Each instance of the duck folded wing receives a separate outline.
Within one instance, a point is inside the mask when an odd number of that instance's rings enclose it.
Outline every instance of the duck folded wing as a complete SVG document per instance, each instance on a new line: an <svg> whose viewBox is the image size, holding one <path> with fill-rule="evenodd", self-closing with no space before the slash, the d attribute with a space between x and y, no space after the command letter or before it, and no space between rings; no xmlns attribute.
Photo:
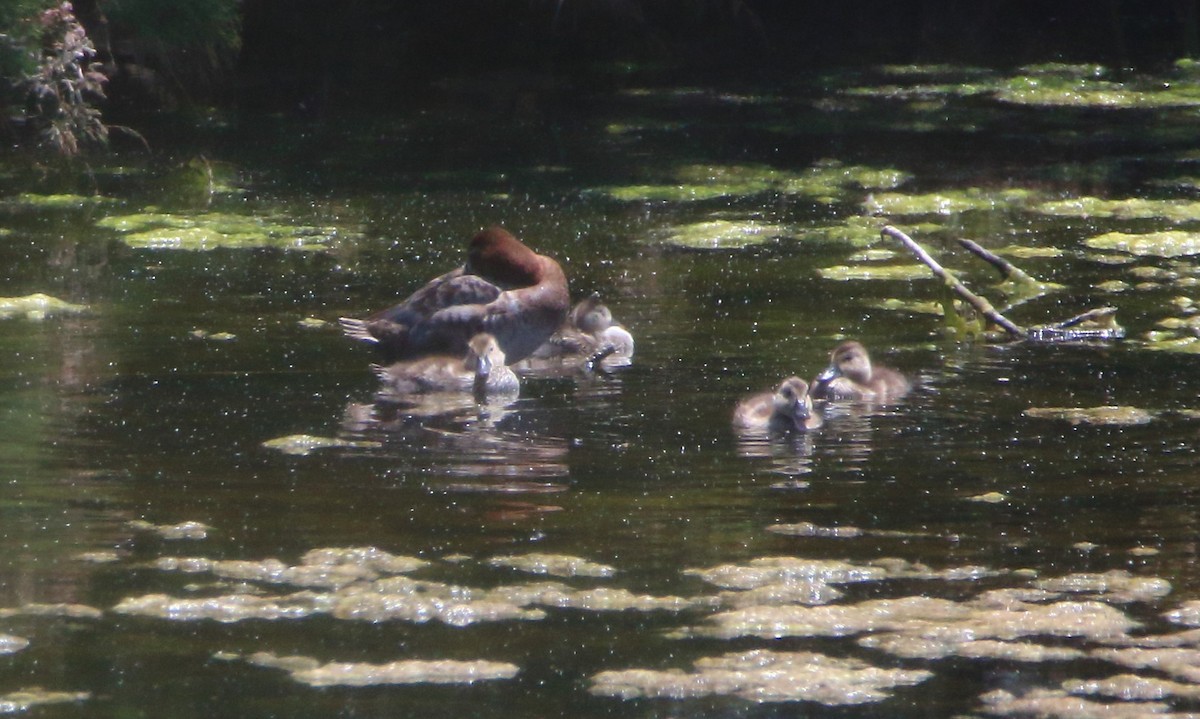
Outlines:
<svg viewBox="0 0 1200 719"><path fill-rule="evenodd" d="M467 274L459 269L434 279L418 290L404 302L376 313L368 318L367 322L384 321L400 324L413 325L426 320L445 308L466 305L484 305L497 299L502 293L501 288L488 280L477 275Z"/></svg>

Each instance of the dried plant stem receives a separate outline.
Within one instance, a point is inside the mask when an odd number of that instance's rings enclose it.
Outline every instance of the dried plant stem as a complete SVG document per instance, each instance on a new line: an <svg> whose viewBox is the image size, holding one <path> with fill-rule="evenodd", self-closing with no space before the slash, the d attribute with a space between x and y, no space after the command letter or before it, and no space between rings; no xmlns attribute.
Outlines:
<svg viewBox="0 0 1200 719"><path fill-rule="evenodd" d="M1008 319L994 308L986 299L972 292L955 277L944 268L917 243L902 231L890 225L882 228L881 234L901 242L923 263L956 294L969 304L990 321L1003 329L1011 336L1018 339L1024 339L1029 335L1026 330Z"/></svg>

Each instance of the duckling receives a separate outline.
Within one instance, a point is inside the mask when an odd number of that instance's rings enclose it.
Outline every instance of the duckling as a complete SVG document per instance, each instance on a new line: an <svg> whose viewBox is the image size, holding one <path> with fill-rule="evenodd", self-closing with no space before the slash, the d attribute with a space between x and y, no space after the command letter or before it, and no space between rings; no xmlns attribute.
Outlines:
<svg viewBox="0 0 1200 719"><path fill-rule="evenodd" d="M431 280L402 302L363 319L343 317L338 320L346 337L377 346L385 364L432 355L459 355L475 335L484 331L494 336L509 362L515 362L529 355L556 331L566 318L570 305L566 276L555 259L535 253L503 228L491 227L476 234L470 243L465 265Z"/></svg>
<svg viewBox="0 0 1200 719"><path fill-rule="evenodd" d="M399 362L386 366L372 365L372 369L385 386L385 391L396 394L443 392L472 392L477 396L496 394L516 394L519 390L519 381L516 375L506 364L506 357L496 338L488 333L479 333L470 340L466 353L461 357L437 355L405 362Z"/></svg>
<svg viewBox="0 0 1200 719"><path fill-rule="evenodd" d="M775 432L804 431L821 426L821 417L813 411L808 383L798 377L793 376L786 379L773 391L753 395L744 399L736 406L733 417L734 428L738 430L760 432L764 431Z"/></svg>
<svg viewBox="0 0 1200 719"><path fill-rule="evenodd" d="M910 390L910 384L902 374L890 368L872 364L864 346L856 341L848 341L841 344L832 352L829 366L814 379L811 397L819 399L887 400L900 398Z"/></svg>
<svg viewBox="0 0 1200 719"><path fill-rule="evenodd" d="M602 362L607 366L625 365L630 363L634 352L634 339L627 329L615 322L609 308L601 302L599 294L594 292L574 306L568 315L566 322L541 346L531 355L531 359L544 360L578 361L593 365Z"/></svg>

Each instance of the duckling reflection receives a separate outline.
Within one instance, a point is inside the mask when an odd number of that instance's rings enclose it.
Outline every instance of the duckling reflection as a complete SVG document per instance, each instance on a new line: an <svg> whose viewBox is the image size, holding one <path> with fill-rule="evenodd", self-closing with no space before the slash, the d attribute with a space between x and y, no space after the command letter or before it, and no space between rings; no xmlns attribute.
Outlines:
<svg viewBox="0 0 1200 719"><path fill-rule="evenodd" d="M793 376L784 380L774 391L753 395L739 402L734 411L733 420L734 429L743 432L754 432L783 433L795 431L803 432L821 426L821 417L814 412L809 393L808 383L798 377Z"/></svg>
<svg viewBox="0 0 1200 719"><path fill-rule="evenodd" d="M910 390L910 384L902 374L890 368L872 364L865 347L857 341L842 342L832 353L829 366L814 379L811 393L813 398L836 400L865 400L886 401L900 398Z"/></svg>
<svg viewBox="0 0 1200 719"><path fill-rule="evenodd" d="M634 338L626 328L615 322L610 309L602 303L598 293L593 293L573 307L563 325L544 343L534 351L522 366L529 369L538 369L557 363L568 365L601 366L607 368L626 366L631 363L634 352Z"/></svg>
<svg viewBox="0 0 1200 719"><path fill-rule="evenodd" d="M450 392L472 392L478 397L501 395L515 396L519 391L519 381L515 373L506 365L504 353L495 337L487 333L479 333L470 340L465 355L460 358L444 356L432 356L405 362L398 362L388 366L373 365L372 368L383 384L385 394L394 396L427 393Z"/></svg>

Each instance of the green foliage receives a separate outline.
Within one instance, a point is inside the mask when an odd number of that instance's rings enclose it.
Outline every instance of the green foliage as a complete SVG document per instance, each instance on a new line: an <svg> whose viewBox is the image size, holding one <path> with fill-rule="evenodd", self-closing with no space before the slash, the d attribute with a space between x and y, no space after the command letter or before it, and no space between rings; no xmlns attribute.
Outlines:
<svg viewBox="0 0 1200 719"><path fill-rule="evenodd" d="M116 34L131 37L140 50L160 56L176 55L199 52L210 62L219 64L236 52L240 43L240 20L238 0L103 0L101 6Z"/></svg>

